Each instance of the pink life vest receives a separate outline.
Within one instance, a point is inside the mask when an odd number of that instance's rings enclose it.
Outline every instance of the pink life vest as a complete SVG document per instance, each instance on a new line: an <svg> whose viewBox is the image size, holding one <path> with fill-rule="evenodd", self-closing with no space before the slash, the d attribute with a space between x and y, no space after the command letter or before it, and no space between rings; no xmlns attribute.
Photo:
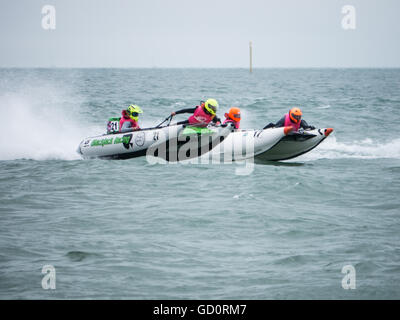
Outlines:
<svg viewBox="0 0 400 320"><path fill-rule="evenodd" d="M193 115L189 117L188 121L189 121L190 124L195 124L199 126L204 127L208 125L208 123L212 121L213 117L212 115L207 114L201 106L197 106L197 107Z"/></svg>
<svg viewBox="0 0 400 320"><path fill-rule="evenodd" d="M239 129L240 125L240 121L234 121L231 119L228 118L224 120L223 124L230 122L234 123L235 129Z"/></svg>
<svg viewBox="0 0 400 320"><path fill-rule="evenodd" d="M297 131L299 130L301 121L300 121L297 123L293 123L290 118L289 114L286 114L285 116L285 120L284 124L285 128L287 126L291 126L293 127L293 131Z"/></svg>
<svg viewBox="0 0 400 320"><path fill-rule="evenodd" d="M139 130L139 127L136 121L132 119L126 114L125 110L122 111L122 116L119 123L120 127L120 131L124 122L131 122L132 129L138 128Z"/></svg>

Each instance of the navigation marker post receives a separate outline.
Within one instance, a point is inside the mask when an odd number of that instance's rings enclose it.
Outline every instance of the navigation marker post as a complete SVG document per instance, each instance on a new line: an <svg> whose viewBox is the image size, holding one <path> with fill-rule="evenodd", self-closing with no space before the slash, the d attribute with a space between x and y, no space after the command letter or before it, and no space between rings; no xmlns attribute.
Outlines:
<svg viewBox="0 0 400 320"><path fill-rule="evenodd" d="M252 72L252 41L250 41L249 44L250 61L250 68L249 70L251 74Z"/></svg>

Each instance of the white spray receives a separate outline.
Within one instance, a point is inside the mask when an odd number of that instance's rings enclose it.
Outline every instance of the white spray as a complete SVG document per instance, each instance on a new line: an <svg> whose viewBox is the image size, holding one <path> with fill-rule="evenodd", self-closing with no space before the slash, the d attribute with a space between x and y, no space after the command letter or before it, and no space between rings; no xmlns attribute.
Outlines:
<svg viewBox="0 0 400 320"><path fill-rule="evenodd" d="M321 159L332 159L349 158L370 159L387 158L400 159L400 138L396 138L385 143L381 143L368 138L361 141L354 141L346 143L344 142L338 142L336 136L330 136L314 150L296 159L298 161L311 161Z"/></svg>
<svg viewBox="0 0 400 320"><path fill-rule="evenodd" d="M37 103L38 97L31 97L32 91L28 95L15 93L0 95L0 119L2 120L1 127L2 132L0 135L0 160L28 159L43 160L55 159L70 160L80 159L81 158L76 151L81 140L89 135L98 134L105 130L100 126L96 127L89 125L88 119L80 119L78 114L74 114L73 110L65 110L58 105L50 105L46 97L42 97L43 104ZM50 100L54 100L54 91Z"/></svg>

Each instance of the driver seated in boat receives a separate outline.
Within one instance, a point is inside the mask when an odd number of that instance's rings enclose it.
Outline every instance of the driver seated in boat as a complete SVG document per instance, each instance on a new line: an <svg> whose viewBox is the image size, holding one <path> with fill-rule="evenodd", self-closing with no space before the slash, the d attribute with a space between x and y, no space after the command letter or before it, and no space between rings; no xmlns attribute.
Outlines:
<svg viewBox="0 0 400 320"><path fill-rule="evenodd" d="M130 105L127 109L122 111L122 116L120 119L120 132L128 132L137 130L141 130L138 124L138 120L139 114L143 112L139 106L135 105Z"/></svg>
<svg viewBox="0 0 400 320"><path fill-rule="evenodd" d="M276 128L281 127L291 126L293 127L293 131L297 131L301 128L305 130L308 129L313 130L316 128L313 126L308 125L306 121L301 119L302 115L302 112L300 108L295 107L291 109L290 109L288 113L283 116L276 124L270 123L262 129L264 129L276 127Z"/></svg>
<svg viewBox="0 0 400 320"><path fill-rule="evenodd" d="M234 125L235 129L239 129L240 128L240 124L241 116L240 108L236 107L231 107L228 113L225 113L225 118L226 118L223 123L224 124L231 122Z"/></svg>
<svg viewBox="0 0 400 320"><path fill-rule="evenodd" d="M171 116L174 116L178 114L187 113L193 113L193 115L188 118L188 120L178 122L177 125L184 124L189 124L194 125L200 127L205 127L211 122L218 124L222 121L216 116L216 112L218 108L218 102L214 99L209 99L206 101L201 101L200 105L193 108L182 109L171 113Z"/></svg>

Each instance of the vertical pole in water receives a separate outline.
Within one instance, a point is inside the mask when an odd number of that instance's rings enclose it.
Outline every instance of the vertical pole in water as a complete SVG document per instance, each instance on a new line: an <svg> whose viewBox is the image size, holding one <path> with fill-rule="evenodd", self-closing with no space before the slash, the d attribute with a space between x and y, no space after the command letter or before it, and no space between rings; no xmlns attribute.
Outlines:
<svg viewBox="0 0 400 320"><path fill-rule="evenodd" d="M250 73L252 73L252 41L250 41L249 44L250 61Z"/></svg>

